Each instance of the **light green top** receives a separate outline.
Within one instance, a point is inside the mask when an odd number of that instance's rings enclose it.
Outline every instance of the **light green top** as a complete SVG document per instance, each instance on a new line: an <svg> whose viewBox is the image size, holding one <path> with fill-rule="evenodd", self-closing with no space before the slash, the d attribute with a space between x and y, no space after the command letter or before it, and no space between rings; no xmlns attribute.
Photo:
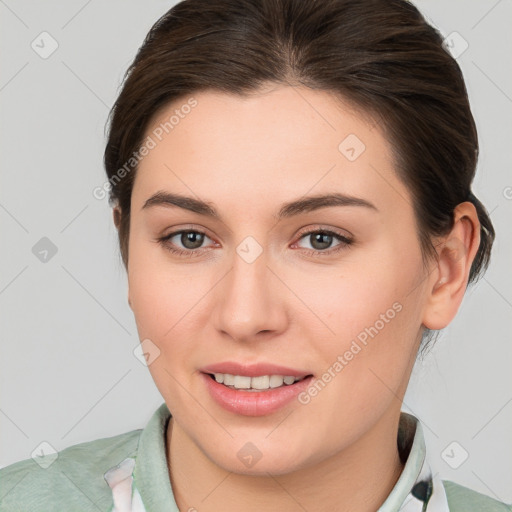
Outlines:
<svg viewBox="0 0 512 512"><path fill-rule="evenodd" d="M81 512L179 512L173 496L167 465L165 446L165 433L170 414L164 402L155 412L145 428L118 435L75 445L62 450L53 461L27 459L13 464L0 470L0 512L48 512L52 511ZM407 459L403 472L389 496L377 512L512 512L512 506L503 503L450 481L442 481L432 476L425 455L425 445L421 425L414 416L401 412L398 444L401 456Z"/></svg>

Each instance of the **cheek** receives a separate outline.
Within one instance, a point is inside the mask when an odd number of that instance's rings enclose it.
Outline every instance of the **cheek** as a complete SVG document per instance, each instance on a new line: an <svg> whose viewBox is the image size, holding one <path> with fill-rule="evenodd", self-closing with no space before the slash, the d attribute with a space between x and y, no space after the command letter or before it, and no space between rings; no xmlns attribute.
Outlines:
<svg viewBox="0 0 512 512"><path fill-rule="evenodd" d="M329 299L319 298L312 306L313 310L326 312L325 323L331 332L326 336L322 336L323 342L315 347L323 364L324 375L323 381L334 382L332 400L341 399L347 407L350 402L364 408L364 402L378 403L388 391L381 380L395 391L399 388L406 372L414 349L414 339L416 311L409 299L405 301L403 295L390 289L387 283L366 278L347 282L339 287L330 290Z"/></svg>
<svg viewBox="0 0 512 512"><path fill-rule="evenodd" d="M130 298L140 341L150 340L150 347L156 346L157 357L148 367L153 379L164 397L168 398L168 404L173 403L181 393L181 388L172 375L182 384L189 383L198 364L197 358L208 348L201 342L210 337L205 333L211 314L211 290L218 279L218 273L196 264L173 264L163 249L152 244L134 241L130 255L128 274ZM176 398L167 397L168 393Z"/></svg>
<svg viewBox="0 0 512 512"><path fill-rule="evenodd" d="M302 271L294 276L288 272L285 281L293 283L293 289L297 296L303 299L312 314L308 314L307 318L312 319L315 314L318 319L309 322L311 326L317 326L323 333L322 339L330 341L322 345L329 351L344 350L354 338L364 342L375 337L387 339L403 333L393 344L400 344L400 339L407 335L403 328L417 321L418 313L415 309L420 298L414 292L421 271L419 255L410 252L403 257L396 257L404 251L394 243L382 244L378 247L350 255L337 266L319 268L314 272ZM297 322L304 323L306 317L302 316Z"/></svg>
<svg viewBox="0 0 512 512"><path fill-rule="evenodd" d="M314 417L320 431L317 438L319 443L328 438L339 448L368 429L391 407L399 407L399 398L405 390L416 352L415 342L417 310L412 294L404 300L404 290L408 289L405 282L398 290L381 277L379 282L378 276L368 276L364 279L347 281L342 290L332 287L329 300L319 300L315 305L325 307L328 312L326 322L336 335L323 336L324 342L315 347L323 364L317 379L317 385L311 387L302 398L304 406L304 417Z"/></svg>
<svg viewBox="0 0 512 512"><path fill-rule="evenodd" d="M190 286L192 275L192 265L178 266L170 264L164 250L159 245L142 240L133 237L130 247L130 254L128 270L128 281L131 304L141 339L146 338L154 339L156 343L162 344L164 340L173 337L173 332L182 325L193 305L198 299L197 281L194 281L194 286Z"/></svg>
<svg viewBox="0 0 512 512"><path fill-rule="evenodd" d="M324 380L330 383L326 386L331 390L325 394L325 400L339 403L359 415L358 408L371 409L391 400L403 387L416 354L418 333L421 325L421 298L422 288L418 285L422 270L420 252L411 251L402 257L396 258L400 248L390 245L387 249L359 261L351 260L334 279L333 275L318 279L318 274L303 281L297 294L303 293L311 310L318 313L328 331L317 321L324 333L322 344L316 344L315 349L324 367Z"/></svg>
<svg viewBox="0 0 512 512"><path fill-rule="evenodd" d="M183 362L190 361L195 347L194 340L200 337L197 315L199 309L197 287L190 286L190 278L183 277L182 272L178 275L169 264L159 263L157 258L149 258L146 251L152 250L148 247L139 254L135 249L130 255L128 276L131 301L139 338L143 344L144 352L149 347L150 354L158 354L148 365L148 369L157 388L173 412L181 410L187 402L187 395L183 391L182 386L189 388L189 381L192 376L192 369Z"/></svg>

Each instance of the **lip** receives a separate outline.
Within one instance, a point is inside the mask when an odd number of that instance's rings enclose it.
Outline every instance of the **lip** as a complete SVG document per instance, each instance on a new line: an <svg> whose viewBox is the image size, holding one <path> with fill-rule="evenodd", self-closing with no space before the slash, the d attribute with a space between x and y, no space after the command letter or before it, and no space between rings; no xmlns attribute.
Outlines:
<svg viewBox="0 0 512 512"><path fill-rule="evenodd" d="M283 366L275 365L270 363L244 364L233 362L223 362L206 366L200 369L201 372L211 374L216 373L220 373L243 376L253 377L267 375L273 375L292 376L302 378L312 374L310 372L291 368Z"/></svg>
<svg viewBox="0 0 512 512"><path fill-rule="evenodd" d="M263 363L247 365L231 362L226 362L207 366L201 369L200 375L211 397L219 406L228 411L242 416L262 416L269 415L283 408L290 403L303 391L309 386L313 378L311 373L276 365ZM290 385L284 385L278 388L271 388L267 390L259 391L235 390L217 382L210 375L215 373L224 373L251 377L265 375L278 375L299 377L303 379Z"/></svg>

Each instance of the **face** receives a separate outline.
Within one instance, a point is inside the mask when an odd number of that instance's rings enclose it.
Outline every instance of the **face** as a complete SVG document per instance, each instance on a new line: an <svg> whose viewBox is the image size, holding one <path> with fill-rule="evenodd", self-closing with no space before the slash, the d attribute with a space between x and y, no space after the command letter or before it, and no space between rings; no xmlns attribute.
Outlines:
<svg viewBox="0 0 512 512"><path fill-rule="evenodd" d="M174 419L173 434L178 431L211 461L230 472L285 474L352 449L370 433L395 424L418 347L425 304L426 283L410 194L395 174L390 147L378 125L326 92L274 86L245 98L207 90L169 105L152 119L146 135L150 149L139 165L132 192L128 273L130 302L145 351L149 353L149 370ZM335 199L313 199L336 194Z"/></svg>

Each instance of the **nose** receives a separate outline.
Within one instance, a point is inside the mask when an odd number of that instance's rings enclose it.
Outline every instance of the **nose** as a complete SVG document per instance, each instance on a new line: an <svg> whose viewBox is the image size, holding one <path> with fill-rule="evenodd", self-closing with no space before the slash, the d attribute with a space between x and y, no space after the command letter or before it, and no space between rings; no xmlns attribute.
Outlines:
<svg viewBox="0 0 512 512"><path fill-rule="evenodd" d="M242 252L234 253L232 266L216 288L216 294L212 318L216 329L220 332L240 342L245 342L273 338L285 330L288 322L285 287L274 271L270 268L267 253L264 251L252 261Z"/></svg>

